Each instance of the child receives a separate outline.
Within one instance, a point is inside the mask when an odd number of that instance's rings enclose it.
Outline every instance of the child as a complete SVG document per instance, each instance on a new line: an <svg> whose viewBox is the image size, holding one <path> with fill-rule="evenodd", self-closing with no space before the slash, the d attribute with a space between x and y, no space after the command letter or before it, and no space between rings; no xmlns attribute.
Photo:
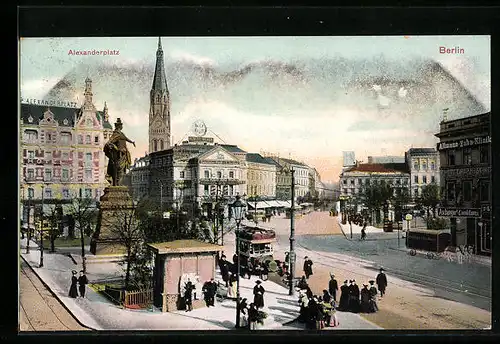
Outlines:
<svg viewBox="0 0 500 344"><path fill-rule="evenodd" d="M332 327L336 327L340 324L339 323L335 308L333 306L332 308L330 318L330 322L329 326Z"/></svg>

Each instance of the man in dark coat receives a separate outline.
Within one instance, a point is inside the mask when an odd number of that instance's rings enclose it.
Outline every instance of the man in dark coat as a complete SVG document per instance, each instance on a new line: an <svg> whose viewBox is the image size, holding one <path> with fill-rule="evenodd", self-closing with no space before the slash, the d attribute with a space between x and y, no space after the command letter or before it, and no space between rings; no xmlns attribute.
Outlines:
<svg viewBox="0 0 500 344"><path fill-rule="evenodd" d="M215 306L215 297L217 290L217 285L213 278L211 278L211 280L204 283L202 291L203 291L204 295L204 297L207 307L214 306Z"/></svg>
<svg viewBox="0 0 500 344"><path fill-rule="evenodd" d="M349 289L348 282L349 281L345 280L343 285L340 288L341 293L339 303L339 310L345 311L348 310L349 302Z"/></svg>
<svg viewBox="0 0 500 344"><path fill-rule="evenodd" d="M254 299L254 303L257 309L259 308L263 308L264 306L264 296L265 290L261 284L262 283L259 279L258 281L257 279L256 284L253 289Z"/></svg>
<svg viewBox="0 0 500 344"><path fill-rule="evenodd" d="M184 291L184 298L186 306L186 312L192 311L192 292L195 288L191 281L188 281L185 286Z"/></svg>
<svg viewBox="0 0 500 344"><path fill-rule="evenodd" d="M88 284L88 280L86 275L85 275L83 270L81 270L80 273L80 275L78 279L79 289L80 297L84 298L85 297L86 285Z"/></svg>
<svg viewBox="0 0 500 344"><path fill-rule="evenodd" d="M330 274L331 280L330 278L328 291L335 301L337 301L336 294L338 290L338 284L334 274Z"/></svg>
<svg viewBox="0 0 500 344"><path fill-rule="evenodd" d="M377 312L378 310L378 306L376 302L376 298L377 294L378 294L377 289L374 285L374 282L376 281L371 280L369 281L370 285L370 290L369 288L370 294L370 312Z"/></svg>
<svg viewBox="0 0 500 344"><path fill-rule="evenodd" d="M376 278L376 282L379 290L380 290L380 294L382 298L385 294L385 292L387 285L387 278L384 272L384 268L380 268L380 271Z"/></svg>
<svg viewBox="0 0 500 344"><path fill-rule="evenodd" d="M313 263L311 259L309 259L306 255L304 263L303 270L305 274L307 280L311 275L313 275L312 267Z"/></svg>
<svg viewBox="0 0 500 344"><path fill-rule="evenodd" d="M227 288L229 285L229 263L226 259L226 255L222 255L219 265L219 266L223 281L225 282Z"/></svg>
<svg viewBox="0 0 500 344"><path fill-rule="evenodd" d="M299 281L297 285L297 289L298 288L302 290L304 290L308 288L308 286L305 276L302 276L302 277Z"/></svg>

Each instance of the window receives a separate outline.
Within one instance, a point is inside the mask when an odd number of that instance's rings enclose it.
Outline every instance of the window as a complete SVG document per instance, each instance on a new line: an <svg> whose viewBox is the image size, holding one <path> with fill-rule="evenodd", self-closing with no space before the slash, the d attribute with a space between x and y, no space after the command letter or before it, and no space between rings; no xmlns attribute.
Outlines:
<svg viewBox="0 0 500 344"><path fill-rule="evenodd" d="M400 185L401 184L401 180L397 179L396 181L396 185Z"/></svg>
<svg viewBox="0 0 500 344"><path fill-rule="evenodd" d="M235 172L231 171L229 173L229 178L234 178L234 173Z"/></svg>
<svg viewBox="0 0 500 344"><path fill-rule="evenodd" d="M422 164L422 168L423 170L427 170L427 163L425 160Z"/></svg>
<svg viewBox="0 0 500 344"><path fill-rule="evenodd" d="M229 195L234 195L234 187L233 185L229 185L228 188Z"/></svg>
<svg viewBox="0 0 500 344"><path fill-rule="evenodd" d="M32 169L28 169L27 172L27 178L31 180L34 179L34 170Z"/></svg>
<svg viewBox="0 0 500 344"><path fill-rule="evenodd" d="M51 181L52 179L52 170L50 169L45 169L45 181Z"/></svg>
<svg viewBox="0 0 500 344"><path fill-rule="evenodd" d="M355 180L353 179L351 179L350 182L351 185L354 185L355 184Z"/></svg>
<svg viewBox="0 0 500 344"><path fill-rule="evenodd" d="M346 183L347 185L347 180L345 178L343 181L344 186Z"/></svg>
<svg viewBox="0 0 500 344"><path fill-rule="evenodd" d="M69 153L67 152L63 152L62 155L62 159L65 160L69 160Z"/></svg>
<svg viewBox="0 0 500 344"><path fill-rule="evenodd" d="M221 171L217 171L217 177L218 179L222 178L222 172Z"/></svg>
<svg viewBox="0 0 500 344"><path fill-rule="evenodd" d="M60 138L61 144L70 144L71 142L71 135L70 133L62 132L61 135L61 140Z"/></svg>
<svg viewBox="0 0 500 344"><path fill-rule="evenodd" d="M33 151L28 151L28 159L34 159L35 157L35 152Z"/></svg>
<svg viewBox="0 0 500 344"><path fill-rule="evenodd" d="M52 160L52 152L45 152L45 160L50 161Z"/></svg>
<svg viewBox="0 0 500 344"><path fill-rule="evenodd" d="M62 172L62 178L60 178L64 181L70 180L69 179L69 171L67 169L63 169Z"/></svg>
<svg viewBox="0 0 500 344"><path fill-rule="evenodd" d="M448 150L447 154L448 160L448 165L450 166L454 166L455 164L455 151L453 150Z"/></svg>
<svg viewBox="0 0 500 344"><path fill-rule="evenodd" d="M69 190L67 189L63 189L62 192L63 198L68 199L69 197Z"/></svg>
<svg viewBox="0 0 500 344"><path fill-rule="evenodd" d="M85 172L85 179L87 180L91 180L92 178L92 170L90 169L86 169Z"/></svg>
<svg viewBox="0 0 500 344"><path fill-rule="evenodd" d="M432 160L430 164L431 166L431 170L435 170L436 168L434 160L433 162Z"/></svg>
<svg viewBox="0 0 500 344"><path fill-rule="evenodd" d="M419 169L419 165L418 160L415 160L413 166L414 170L418 170Z"/></svg>
<svg viewBox="0 0 500 344"><path fill-rule="evenodd" d="M479 183L480 195L480 201L490 201L490 185L489 181L485 180L481 180Z"/></svg>
<svg viewBox="0 0 500 344"><path fill-rule="evenodd" d="M472 161L472 153L471 148L464 148L463 151L463 159L462 163L465 165L471 165Z"/></svg>
<svg viewBox="0 0 500 344"><path fill-rule="evenodd" d="M86 144L91 144L91 136L90 135L86 135Z"/></svg>
<svg viewBox="0 0 500 344"><path fill-rule="evenodd" d="M86 153L85 165L87 168L92 167L92 153Z"/></svg>
<svg viewBox="0 0 500 344"><path fill-rule="evenodd" d="M480 147L480 163L489 163L489 151L488 146L484 146L484 145Z"/></svg>
<svg viewBox="0 0 500 344"><path fill-rule="evenodd" d="M358 179L358 184L361 185L362 185L362 179Z"/></svg>
<svg viewBox="0 0 500 344"><path fill-rule="evenodd" d="M48 188L45 189L45 193L44 197L49 199L52 198L52 190Z"/></svg>
<svg viewBox="0 0 500 344"><path fill-rule="evenodd" d="M160 140L160 150L163 150L164 148L164 141L162 140Z"/></svg>
<svg viewBox="0 0 500 344"><path fill-rule="evenodd" d="M184 171L180 171L180 177L181 179L185 178L185 172Z"/></svg>
<svg viewBox="0 0 500 344"><path fill-rule="evenodd" d="M472 182L470 181L463 181L463 200L466 202L468 202L472 200Z"/></svg>
<svg viewBox="0 0 500 344"><path fill-rule="evenodd" d="M84 136L80 135L78 137L78 144L83 144L83 137Z"/></svg>
<svg viewBox="0 0 500 344"><path fill-rule="evenodd" d="M36 130L25 130L25 141L28 142L34 143L36 142L38 138L38 134Z"/></svg>
<svg viewBox="0 0 500 344"><path fill-rule="evenodd" d="M51 133L47 133L47 138L46 142L51 142L52 140L52 134Z"/></svg>
<svg viewBox="0 0 500 344"><path fill-rule="evenodd" d="M427 184L427 176L425 175L423 176L422 177L422 182L425 184Z"/></svg>
<svg viewBox="0 0 500 344"><path fill-rule="evenodd" d="M414 177L414 183L417 183L418 185L418 177L416 174Z"/></svg>
<svg viewBox="0 0 500 344"><path fill-rule="evenodd" d="M435 176L431 176L431 183L435 183L436 181L436 180Z"/></svg>
<svg viewBox="0 0 500 344"><path fill-rule="evenodd" d="M92 196L92 189L85 189L85 198L91 198Z"/></svg>
<svg viewBox="0 0 500 344"><path fill-rule="evenodd" d="M204 178L208 178L206 179L210 178L210 172L207 170L205 170L204 173Z"/></svg>
<svg viewBox="0 0 500 344"><path fill-rule="evenodd" d="M34 189L32 188L28 188L28 196L29 198L33 198L34 196Z"/></svg>
<svg viewBox="0 0 500 344"><path fill-rule="evenodd" d="M93 122L91 118L87 118L86 121L86 125L89 126L93 126Z"/></svg>
<svg viewBox="0 0 500 344"><path fill-rule="evenodd" d="M204 185L204 195L207 196L209 195L209 185Z"/></svg>
<svg viewBox="0 0 500 344"><path fill-rule="evenodd" d="M450 201L454 201L455 199L455 182L449 182L446 184L447 196L447 200Z"/></svg>
<svg viewBox="0 0 500 344"><path fill-rule="evenodd" d="M94 141L95 143L99 143L99 136L95 136Z"/></svg>
<svg viewBox="0 0 500 344"><path fill-rule="evenodd" d="M419 193L419 189L417 188L415 188L414 191L414 196L417 197L418 197Z"/></svg>

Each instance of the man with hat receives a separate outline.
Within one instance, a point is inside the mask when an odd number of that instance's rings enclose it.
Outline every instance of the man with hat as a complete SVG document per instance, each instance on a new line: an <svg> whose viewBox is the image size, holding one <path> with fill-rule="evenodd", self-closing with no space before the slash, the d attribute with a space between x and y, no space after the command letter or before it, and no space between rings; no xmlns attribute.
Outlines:
<svg viewBox="0 0 500 344"><path fill-rule="evenodd" d="M263 296L265 292L265 290L261 284L262 283L259 279L258 281L257 279L256 284L253 289L254 299L254 303L257 309L259 308L263 308L264 306L264 298Z"/></svg>
<svg viewBox="0 0 500 344"><path fill-rule="evenodd" d="M378 306L376 302L376 298L377 294L378 294L377 289L374 285L375 281L371 280L369 282L371 286L369 290L370 294L370 312L377 312L378 310Z"/></svg>
<svg viewBox="0 0 500 344"><path fill-rule="evenodd" d="M338 283L336 279L335 280L335 276L333 273L329 273L331 278L329 282L329 287L328 292L329 290L330 295L332 295L333 299L335 302L337 301L336 294L338 290Z"/></svg>
<svg viewBox="0 0 500 344"><path fill-rule="evenodd" d="M387 285L387 279L383 269L381 266L380 271L376 278L376 282L379 290L382 298L385 294L385 292Z"/></svg>
<svg viewBox="0 0 500 344"><path fill-rule="evenodd" d="M304 274L305 274L307 280L311 275L313 275L312 267L313 263L311 259L308 258L308 256L305 256L304 259L305 259L303 267Z"/></svg>
<svg viewBox="0 0 500 344"><path fill-rule="evenodd" d="M229 287L229 263L226 259L226 257L224 254L221 256L221 260L219 262L219 267L222 278L225 283L226 287Z"/></svg>
<svg viewBox="0 0 500 344"><path fill-rule="evenodd" d="M207 307L214 306L216 292L217 290L217 285L214 280L214 278L211 278L210 281L205 282L203 286L202 292L204 293L204 297L206 304Z"/></svg>
<svg viewBox="0 0 500 344"><path fill-rule="evenodd" d="M79 289L80 297L84 298L85 297L86 285L88 284L88 280L83 270L80 270L80 275L78 279Z"/></svg>

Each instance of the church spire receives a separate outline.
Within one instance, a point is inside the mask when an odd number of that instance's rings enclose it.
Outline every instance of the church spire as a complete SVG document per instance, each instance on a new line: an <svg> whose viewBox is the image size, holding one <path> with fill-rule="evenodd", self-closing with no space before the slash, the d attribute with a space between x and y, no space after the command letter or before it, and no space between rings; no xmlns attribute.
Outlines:
<svg viewBox="0 0 500 344"><path fill-rule="evenodd" d="M158 41L158 48L156 54L156 61L155 72L153 81L152 90L157 91L168 91L167 85L164 65L163 52L161 44L161 39L159 36Z"/></svg>
<svg viewBox="0 0 500 344"><path fill-rule="evenodd" d="M92 80L87 76L86 80L85 81L85 89L84 93L85 99L85 103L92 104L92 95L93 97L92 88Z"/></svg>

